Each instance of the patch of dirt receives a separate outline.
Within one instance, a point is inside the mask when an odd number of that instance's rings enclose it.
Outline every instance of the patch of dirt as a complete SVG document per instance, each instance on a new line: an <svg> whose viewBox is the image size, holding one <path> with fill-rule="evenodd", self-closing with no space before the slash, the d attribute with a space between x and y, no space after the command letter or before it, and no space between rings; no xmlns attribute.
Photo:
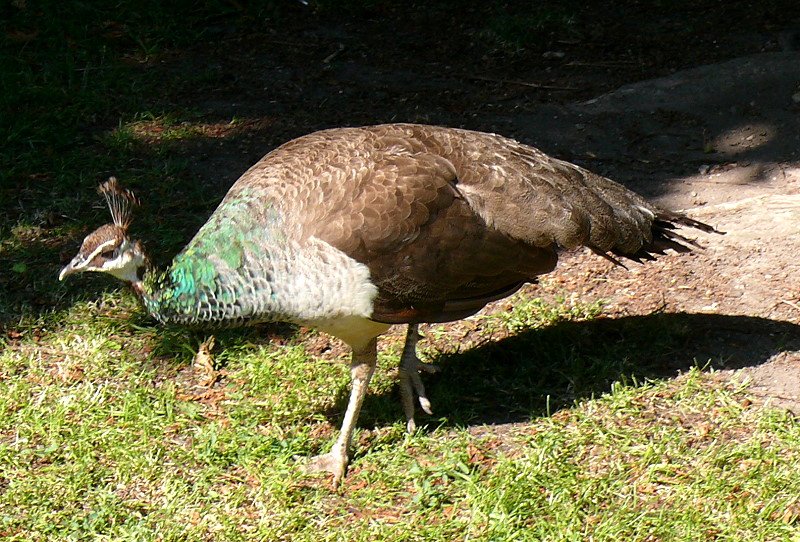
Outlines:
<svg viewBox="0 0 800 542"><path fill-rule="evenodd" d="M549 148L567 148L585 164L646 194L664 207L685 210L690 216L714 226L725 235L684 232L705 248L691 253L667 255L647 264L628 263L626 268L618 267L586 250L563 255L555 273L543 278L540 285L528 287L530 294L554 300L566 294L586 303L605 300L604 315L617 318L662 312L757 317L775 325L754 325L751 320L722 327L702 326L703 340L687 344L684 355L698 360L726 358L727 376L752 381L753 392L774 404L800 413L800 284L797 280L800 237L800 107L792 98L800 82L800 53L781 53L758 55L679 72L665 78L630 85L585 102L555 106L543 106L539 112L518 120L521 130L536 131ZM704 148L701 134L716 134L714 148Z"/></svg>
<svg viewBox="0 0 800 542"><path fill-rule="evenodd" d="M587 251L568 255L561 259L559 274L546 281L544 289L576 292L583 301L607 299L606 314L622 315L645 314L657 311L684 312L754 316L797 323L800 319L800 285L794 279L797 272L796 254L800 251L800 194L777 194L686 210L693 217L714 225L726 234L720 235L699 233L693 236L705 248L688 254L671 254L645 264L629 263L627 269L612 265Z"/></svg>
<svg viewBox="0 0 800 542"><path fill-rule="evenodd" d="M713 153L689 146L683 152L666 143L648 149L646 164L662 164L668 168L657 174L669 181L649 189L642 180L627 183L654 197L662 206L685 209L690 216L714 226L726 235L693 234L705 249L688 254L672 254L646 265L630 264L628 269L619 268L587 252L567 255L560 263L559 271L540 288L547 295L573 291L581 300L608 299L607 315L640 315L660 311L755 316L778 322L800 324L800 288L797 258L800 248L800 110L792 97L800 82L800 54L791 53L749 57L677 73L667 78L630 85L591 101L564 108L594 131L618 134L611 142L599 141L594 145L607 155L629 156L634 164L639 131L626 129L626 125L643 124L635 117L649 113L647 133L688 141L693 131L710 130L721 111L728 129L717 127L717 143ZM795 412L800 412L800 352L789 350L779 353L765 363L741 368L733 376L752 380L755 393ZM758 360L756 353L779 340L766 329L759 333L749 333L745 340L733 330L717 330L721 342L736 343L736 358ZM682 174L672 166L678 158L680 167L699 164L698 170ZM673 125L674 119L694 119L688 124ZM613 125L604 115L615 111ZM730 105L733 94L740 107ZM725 89L714 93L711 88Z"/></svg>

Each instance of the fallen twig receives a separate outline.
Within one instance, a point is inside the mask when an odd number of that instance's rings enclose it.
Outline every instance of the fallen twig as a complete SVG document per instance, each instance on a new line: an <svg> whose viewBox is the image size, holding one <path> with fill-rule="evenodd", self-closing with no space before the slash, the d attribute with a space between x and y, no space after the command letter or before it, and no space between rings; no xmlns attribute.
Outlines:
<svg viewBox="0 0 800 542"><path fill-rule="evenodd" d="M340 43L338 46L338 49L326 57L323 61L324 64L328 64L346 49L345 45Z"/></svg>
<svg viewBox="0 0 800 542"><path fill-rule="evenodd" d="M506 84L518 85L532 88L552 90L560 90L565 91L578 90L578 87L572 87L553 85L547 85L517 80L503 79L481 76L467 76L466 79L492 82Z"/></svg>
<svg viewBox="0 0 800 542"><path fill-rule="evenodd" d="M613 61L615 62L607 61L592 62L576 61L571 61L565 64L567 66L592 67L620 67L637 64L633 61Z"/></svg>

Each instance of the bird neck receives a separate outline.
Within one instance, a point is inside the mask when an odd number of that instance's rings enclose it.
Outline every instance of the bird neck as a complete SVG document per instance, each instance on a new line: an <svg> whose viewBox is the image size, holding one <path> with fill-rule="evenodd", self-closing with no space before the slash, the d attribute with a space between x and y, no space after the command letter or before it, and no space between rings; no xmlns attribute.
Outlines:
<svg viewBox="0 0 800 542"><path fill-rule="evenodd" d="M149 265L141 271L141 280L130 283L149 314L161 323L196 324L214 319L207 309L216 304L216 281L204 266L204 260L200 259L190 262L182 261L179 255L165 271Z"/></svg>
<svg viewBox="0 0 800 542"><path fill-rule="evenodd" d="M259 321L287 320L288 315L282 310L280 297L273 294L270 273L249 262L247 254L242 248L242 239L226 239L224 243L214 243L214 250L204 247L202 243L192 242L178 255L164 271L149 265L143 269L141 280L130 282L150 315L160 322L193 325L227 326ZM259 262L263 266L269 266L269 258L265 257Z"/></svg>
<svg viewBox="0 0 800 542"><path fill-rule="evenodd" d="M149 285L153 282L152 278L160 273L158 269L152 264L148 256L143 251L139 252L141 256L139 264L132 275L126 279L135 293L146 307L152 297L153 291Z"/></svg>
<svg viewBox="0 0 800 542"><path fill-rule="evenodd" d="M225 326L274 321L312 325L340 319L344 314L369 318L377 289L369 280L369 269L328 244L315 239L303 239L296 225L283 220L279 206L269 204L269 198L254 190L248 193L237 192L236 197L224 200L185 248L177 255L166 270L146 269L141 280L132 283L148 312L159 321L181 324Z"/></svg>
<svg viewBox="0 0 800 542"><path fill-rule="evenodd" d="M136 269L136 279L129 281L130 286L140 299L140 300L144 301L144 297L149 294L144 285L145 278L149 275L157 272L149 262Z"/></svg>

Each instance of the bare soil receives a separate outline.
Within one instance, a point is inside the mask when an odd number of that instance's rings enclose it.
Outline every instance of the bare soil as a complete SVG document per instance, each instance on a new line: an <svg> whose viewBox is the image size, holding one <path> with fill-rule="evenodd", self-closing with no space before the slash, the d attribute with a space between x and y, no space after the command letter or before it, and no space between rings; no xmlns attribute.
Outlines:
<svg viewBox="0 0 800 542"><path fill-rule="evenodd" d="M682 208L691 216L714 226L725 235L693 234L705 249L688 254L672 255L646 265L633 264L624 270L587 253L572 254L562 260L559 275L547 283L546 291L566 289L584 301L607 299L606 314L620 316L641 315L659 311L761 318L776 325L748 325L705 329L704 345L692 343L692 355L726 355L732 368L726 375L751 381L754 391L772 403L797 411L800 403L800 328L777 330L778 322L795 325L800 322L800 289L797 256L800 250L800 119L797 93L800 83L800 55L793 53L757 55L676 73L671 76L624 87L599 98L564 108L584 121L583 131L619 135L598 141L593 148L606 155L628 156L631 161L666 166L656 176L665 179L656 188L646 185L654 180L631 179L628 183L655 198L663 207ZM702 128L715 135L706 148L692 148L690 137ZM661 142L635 152L642 133ZM678 117L692 122L673 122ZM606 172L613 176L614 164Z"/></svg>

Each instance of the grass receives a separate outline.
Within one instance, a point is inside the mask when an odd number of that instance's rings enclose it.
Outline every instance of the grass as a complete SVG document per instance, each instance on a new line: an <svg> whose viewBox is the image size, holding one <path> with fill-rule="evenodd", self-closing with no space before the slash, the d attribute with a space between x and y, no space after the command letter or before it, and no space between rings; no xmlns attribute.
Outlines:
<svg viewBox="0 0 800 542"><path fill-rule="evenodd" d="M303 475L298 459L323 451L333 443L347 396L346 355L324 349L315 333L279 325L219 334L211 385L207 369L191 364L203 334L158 326L142 315L133 296L105 277L84 277L63 285L54 280L61 264L73 255L82 235L104 220L94 186L112 173L148 197L134 224L163 262L189 238L224 193L224 183L196 182L190 145L224 142L230 154L256 121L213 117L174 104L221 84L212 67L171 71L160 67L184 51L225 34L263 28L303 9L299 3L177 2L65 3L27 0L0 7L0 263L0 538L10 541L80 540L183 541L226 540L783 540L797 533L800 433L796 420L749 402L746 385L728 385L697 369L708 360L682 360L686 375L674 380L657 380L660 359L674 355L691 332L691 324L671 314L611 323L600 318L601 307L562 300L549 304L522 294L506 302L510 310L470 320L461 327L431 326L426 330L425 357L442 364L442 373L426 378L436 417L420 417L424 429L406 436L396 389L397 338L384 340L378 373L364 407L352 467L342 493L330 491L324 479ZM542 47L572 34L580 19L563 7L534 9L524 18L491 9L484 29L473 34L516 54L536 27ZM367 5L376 18L395 4L380 1ZM421 7L416 17L438 21L443 12ZM337 3L319 2L320 17L333 17Z"/></svg>
<svg viewBox="0 0 800 542"><path fill-rule="evenodd" d="M356 456L342 493L332 492L323 479L303 475L298 460L332 444L343 404L332 392L346 389L348 377L344 360L315 357L304 348L305 333L286 339L282 346L253 342L257 334L223 334L216 364L221 370L217 384L203 387L190 360L201 336L169 329L166 338L129 315L135 304L129 295L109 294L96 303L77 303L56 319L61 325L40 321L39 332L7 342L0 356L0 528L5 540L467 540L593 540L783 539L795 531L799 513L800 424L784 413L756 407L748 397L746 384L726 384L695 368L676 380L612 385L607 393L575 402L547 417L528 412L526 422L477 430L441 417L413 435L405 435L389 360L384 357L357 441ZM476 394L501 392L492 381L479 385L468 378L454 397L437 392L445 384L434 379L432 395L437 412L448 414ZM441 360L455 376L471 366L466 354ZM522 379L540 369L539 363L515 368ZM557 349L538 353L545 363L559 363ZM369 420L390 407L389 419L373 425ZM499 397L501 407L519 399Z"/></svg>

